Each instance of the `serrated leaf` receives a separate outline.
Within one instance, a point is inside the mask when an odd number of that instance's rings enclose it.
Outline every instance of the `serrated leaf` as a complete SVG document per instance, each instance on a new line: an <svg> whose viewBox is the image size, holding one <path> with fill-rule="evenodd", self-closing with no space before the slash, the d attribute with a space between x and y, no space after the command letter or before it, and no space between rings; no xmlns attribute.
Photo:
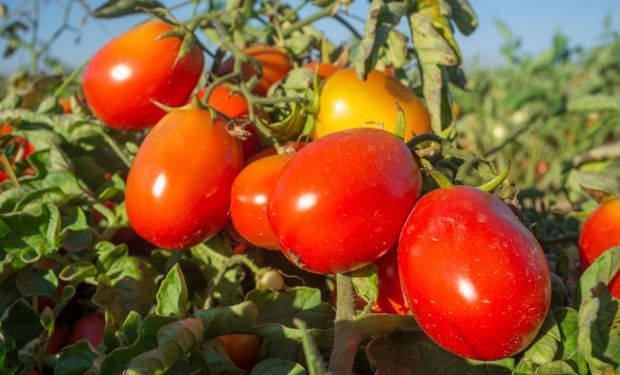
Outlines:
<svg viewBox="0 0 620 375"><path fill-rule="evenodd" d="M558 343L562 340L560 331L552 314L548 314L535 340L524 353L523 357L521 361L530 362L537 365L541 365L552 361L553 360L558 349Z"/></svg>
<svg viewBox="0 0 620 375"><path fill-rule="evenodd" d="M92 263L84 261L77 261L79 262L72 263L64 267L62 271L58 274L60 278L65 281L70 281L76 283L80 283L87 279L97 277L97 269Z"/></svg>
<svg viewBox="0 0 620 375"><path fill-rule="evenodd" d="M110 242L102 241L95 246L95 250L97 254L97 262L100 267L105 270L109 270L112 265L118 260L128 255L129 251L127 245L124 244L116 245Z"/></svg>
<svg viewBox="0 0 620 375"><path fill-rule="evenodd" d="M156 313L159 315L181 318L185 317L185 310L188 297L187 288L183 272L178 262L168 273L162 282L156 296L157 302Z"/></svg>
<svg viewBox="0 0 620 375"><path fill-rule="evenodd" d="M308 372L298 363L282 359L271 358L262 361L257 364L251 371L250 375L274 375L278 374L295 375L304 375Z"/></svg>
<svg viewBox="0 0 620 375"><path fill-rule="evenodd" d="M100 6L91 13L92 16L98 18L113 18L141 12L140 8L150 9L163 6L158 1L152 0L110 0Z"/></svg>

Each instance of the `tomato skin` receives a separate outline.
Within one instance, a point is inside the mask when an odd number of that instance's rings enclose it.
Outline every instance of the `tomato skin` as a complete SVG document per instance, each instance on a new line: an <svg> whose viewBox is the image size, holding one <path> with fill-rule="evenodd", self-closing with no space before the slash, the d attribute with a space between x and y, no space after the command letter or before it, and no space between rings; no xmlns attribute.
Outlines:
<svg viewBox="0 0 620 375"><path fill-rule="evenodd" d="M278 240L272 229L267 216L267 202L278 177L286 164L292 159L293 155L275 155L260 159L246 166L239 174L232 185L231 196L231 219L238 233L249 242L256 246L268 249L278 249Z"/></svg>
<svg viewBox="0 0 620 375"><path fill-rule="evenodd" d="M400 104L404 113L406 123L404 140L409 141L415 135L430 132L430 117L426 109L413 92L403 85L396 79L382 72L374 70L369 73L366 82L359 79L352 67L334 72L324 83L320 93L318 117L312 136L315 140L328 134L347 129L363 127L380 128L382 123L384 130L394 133L396 129L397 110L396 101Z"/></svg>
<svg viewBox="0 0 620 375"><path fill-rule="evenodd" d="M258 361L258 356L261 343L260 337L250 334L231 334L227 335L219 336L218 339L222 345L231 361L238 367L250 371L255 366Z"/></svg>
<svg viewBox="0 0 620 375"><path fill-rule="evenodd" d="M421 178L418 167L406 145L397 137L385 131L377 129L359 128L336 133L311 143L301 149L285 167L273 188L268 205L268 218L279 240L280 247L286 257L299 267L308 271L322 274L348 272L373 262L389 250L395 243L405 219L419 196L421 185Z"/></svg>
<svg viewBox="0 0 620 375"><path fill-rule="evenodd" d="M453 186L434 190L422 197L416 205L403 228L398 247L398 263L402 285L408 305L423 331L446 350L464 357L482 360L494 360L514 355L531 343L540 329L550 304L551 291L550 274L544 253L535 238L501 200L479 189L463 186Z"/></svg>
<svg viewBox="0 0 620 375"><path fill-rule="evenodd" d="M243 158L240 142L226 131L224 121L220 119L212 120L208 111L199 109L171 111L156 125L143 142L129 172L126 187L126 209L131 225L138 235L157 246L171 250L192 246L210 237L226 225L230 205L230 190L234 179L241 169ZM188 155L187 150L193 151Z"/></svg>
<svg viewBox="0 0 620 375"><path fill-rule="evenodd" d="M194 46L182 59L175 63L181 44L180 38L172 37L157 39L162 34L173 30L172 26L158 20L145 23L115 38L98 51L86 67L83 80L84 92L88 105L95 115L110 127L125 130L138 130L153 125L165 115L164 111L153 104L151 100L173 107L184 104L194 88L202 72L204 61L203 53L198 46Z"/></svg>
<svg viewBox="0 0 620 375"><path fill-rule="evenodd" d="M247 102L243 96L232 92L231 88L221 85L214 89L209 99L208 104L227 117L231 119L238 119L249 116L249 107ZM245 128L249 133L248 137L242 142L244 158L247 159L261 150L261 142L257 129L249 123ZM208 89L203 88L197 92L198 98L202 100Z"/></svg>
<svg viewBox="0 0 620 375"><path fill-rule="evenodd" d="M397 260L397 250L393 249L380 258L375 263L378 269L378 296L375 304L372 309L373 312L403 315L407 314L409 310L406 304L401 285Z"/></svg>
<svg viewBox="0 0 620 375"><path fill-rule="evenodd" d="M325 79L334 73L339 70L339 68L330 63L316 62L310 62L306 64L305 63L304 67L313 71L317 68L317 74L320 79ZM317 67L318 64L318 69Z"/></svg>
<svg viewBox="0 0 620 375"><path fill-rule="evenodd" d="M85 316L78 321L72 331L68 341L69 346L77 342L77 341L85 339L94 347L98 347L103 341L105 325L105 319L101 314L93 312Z"/></svg>
<svg viewBox="0 0 620 375"><path fill-rule="evenodd" d="M46 353L51 354L55 354L59 352L62 348L67 340L69 336L69 331L61 326L56 326L54 331L47 344Z"/></svg>
<svg viewBox="0 0 620 375"><path fill-rule="evenodd" d="M266 95L271 85L285 77L288 72L293 68L291 61L285 50L277 47L257 46L246 48L243 52L247 55L255 59L260 65L263 71L263 75L257 84L254 89L255 93L262 96ZM254 65L250 63L243 64L243 79L247 81L257 73ZM231 57L224 61L220 69L220 75L231 73L234 68L234 59Z"/></svg>
<svg viewBox="0 0 620 375"><path fill-rule="evenodd" d="M58 101L58 105L63 109L63 113L66 114L70 114L72 113L72 109L70 100L67 98L59 98Z"/></svg>
<svg viewBox="0 0 620 375"><path fill-rule="evenodd" d="M268 147L258 152L250 157L246 159L246 166L262 158L278 154L277 148L273 147ZM284 150L283 154L288 155L293 155L307 144L306 142L295 142L291 141L284 145Z"/></svg>
<svg viewBox="0 0 620 375"><path fill-rule="evenodd" d="M582 272L603 253L607 250L616 246L620 246L620 198L616 198L603 203L596 209L592 213L585 221L582 228L579 239L579 247L581 266ZM614 276L608 287L611 294L616 298L620 298L620 272Z"/></svg>

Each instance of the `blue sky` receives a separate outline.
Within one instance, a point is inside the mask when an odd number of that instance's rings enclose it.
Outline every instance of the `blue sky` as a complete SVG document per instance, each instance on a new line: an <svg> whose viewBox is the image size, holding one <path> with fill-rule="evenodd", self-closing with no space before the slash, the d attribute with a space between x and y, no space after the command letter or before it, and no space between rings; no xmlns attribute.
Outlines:
<svg viewBox="0 0 620 375"><path fill-rule="evenodd" d="M467 64L475 60L480 65L496 65L503 61L499 51L503 40L495 24L495 19L499 18L507 24L514 34L522 39L522 51L531 54L535 54L549 47L554 33L559 30L567 35L571 44L590 48L600 43L604 18L609 15L612 21L612 29L620 31L620 0L593 0L589 1L569 0L525 0L515 1L471 0L472 5L478 15L480 26L471 36L466 37L458 34L457 39L460 45ZM52 55L60 58L71 66L77 66L94 54L106 42L139 22L144 16L133 16L112 20L102 20L87 18L81 29L79 43L74 43L78 34L66 32L51 48ZM60 24L63 16L63 4L68 0L42 0L40 35L44 38L49 37ZM30 60L28 53L21 52L8 59L1 60L0 73L8 74L21 65L28 65ZM336 40L345 40L348 36L347 31L333 22L320 22L316 26L326 31L327 36ZM356 16L365 17L369 3L364 0L356 0L349 11ZM22 5L27 10L31 9L32 0L8 0L9 11L17 9ZM78 26L85 13L82 9L76 7L71 15L72 25ZM359 30L363 30L363 22L355 19L349 21ZM166 5L177 4L183 0L163 0ZM88 1L94 8L104 1ZM308 5L304 13L311 13L314 9ZM176 14L181 18L189 13L185 11ZM0 40L0 49L4 50L5 43Z"/></svg>

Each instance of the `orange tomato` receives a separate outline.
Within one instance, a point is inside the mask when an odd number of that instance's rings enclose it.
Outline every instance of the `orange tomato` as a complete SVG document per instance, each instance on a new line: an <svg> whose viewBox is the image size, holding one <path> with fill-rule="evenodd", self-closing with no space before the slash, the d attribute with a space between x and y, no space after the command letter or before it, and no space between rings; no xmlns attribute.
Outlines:
<svg viewBox="0 0 620 375"><path fill-rule="evenodd" d="M263 75L254 89L257 95L266 95L271 85L285 77L288 72L293 68L291 61L286 51L277 47L257 46L244 49L244 53L253 58L261 65ZM243 79L248 80L257 73L254 65L250 63L243 64ZM233 71L234 65L234 59L231 57L223 62L220 71L220 75L228 74Z"/></svg>
<svg viewBox="0 0 620 375"><path fill-rule="evenodd" d="M304 65L304 67L308 69L315 70L317 65L318 65L318 69L317 74L320 79L324 79L328 77L337 71L339 68L329 63L318 62L310 62Z"/></svg>
<svg viewBox="0 0 620 375"><path fill-rule="evenodd" d="M394 78L382 72L375 70L369 73L366 81L362 81L352 68L338 70L325 81L320 94L319 110L315 127L312 136L317 139L329 134L351 128L381 128L392 133L396 131L397 107L397 101L403 110L405 121L405 141L409 141L415 135L430 132L430 117L426 109L413 92Z"/></svg>

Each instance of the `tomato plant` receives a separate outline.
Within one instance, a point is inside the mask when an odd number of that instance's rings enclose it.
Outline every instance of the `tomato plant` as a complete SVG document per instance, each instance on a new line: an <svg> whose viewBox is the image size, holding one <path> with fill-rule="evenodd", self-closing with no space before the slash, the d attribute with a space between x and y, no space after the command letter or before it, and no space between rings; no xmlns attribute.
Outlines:
<svg viewBox="0 0 620 375"><path fill-rule="evenodd" d="M278 242L267 217L267 204L272 190L284 166L292 159L292 155L275 155L262 158L246 166L239 174L232 185L231 196L231 219L239 234L248 241L257 246L269 249L277 249Z"/></svg>
<svg viewBox="0 0 620 375"><path fill-rule="evenodd" d="M268 205L268 216L283 252L293 263L305 270L320 273L347 272L373 262L386 252L396 241L403 222L420 193L421 179L418 167L406 145L395 136L385 131L376 129L353 129L339 132L311 143L300 150L280 174L271 193Z"/></svg>
<svg viewBox="0 0 620 375"><path fill-rule="evenodd" d="M398 109L396 102L401 106L405 120L404 138L407 142L415 135L430 132L430 119L427 111L414 93L394 78L382 72L376 70L369 73L366 81L361 80L356 74L354 70L349 68L338 71L328 77L321 89L319 108L317 119L313 134L313 138L317 139L329 134L346 129L362 127L379 128L395 133Z"/></svg>
<svg viewBox="0 0 620 375"><path fill-rule="evenodd" d="M177 61L182 41L177 37L160 37L164 34L173 31L172 25L159 21L151 21L135 28L112 40L96 53L85 69L83 81L85 97L90 108L97 117L110 127L126 130L136 130L151 126L161 119L166 113L152 102L154 101L173 107L184 104L195 86L202 72L204 61L202 51L195 45L182 58Z"/></svg>
<svg viewBox="0 0 620 375"><path fill-rule="evenodd" d="M219 336L218 339L231 361L238 367L250 371L255 366L258 361L258 357L261 341L259 336L248 334L234 334L230 335Z"/></svg>
<svg viewBox="0 0 620 375"><path fill-rule="evenodd" d="M272 85L286 76L286 75L293 67L289 56L286 51L278 47L257 46L244 49L244 53L254 59L260 66L262 70L262 75L254 89L257 94L264 96ZM243 79L247 80L256 75L257 71L255 67L252 63L248 62L243 65ZM231 57L223 62L220 70L220 74L226 74L233 71L234 59Z"/></svg>
<svg viewBox="0 0 620 375"><path fill-rule="evenodd" d="M597 208L592 213L584 223L579 238L580 266L583 271L605 251L615 246L620 246L620 198L615 198L604 202ZM617 298L620 298L620 278L618 273L609 284L610 293Z"/></svg>
<svg viewBox="0 0 620 375"><path fill-rule="evenodd" d="M165 249L179 249L194 245L210 237L224 227L227 221L230 204L230 190L234 179L240 170L243 162L240 142L227 133L223 120L211 118L208 111L196 109L174 111L165 116L152 130L142 144L128 175L125 200L128 217L133 229L141 236L150 242ZM197 150L189 157L185 154L185 150Z"/></svg>
<svg viewBox="0 0 620 375"><path fill-rule="evenodd" d="M494 360L514 355L530 344L540 329L550 304L551 289L549 269L543 251L534 237L502 201L490 194L472 187L454 186L432 191L421 198L404 224L398 247L398 262L401 280L408 304L421 327L433 340L448 350L459 355L480 360Z"/></svg>

